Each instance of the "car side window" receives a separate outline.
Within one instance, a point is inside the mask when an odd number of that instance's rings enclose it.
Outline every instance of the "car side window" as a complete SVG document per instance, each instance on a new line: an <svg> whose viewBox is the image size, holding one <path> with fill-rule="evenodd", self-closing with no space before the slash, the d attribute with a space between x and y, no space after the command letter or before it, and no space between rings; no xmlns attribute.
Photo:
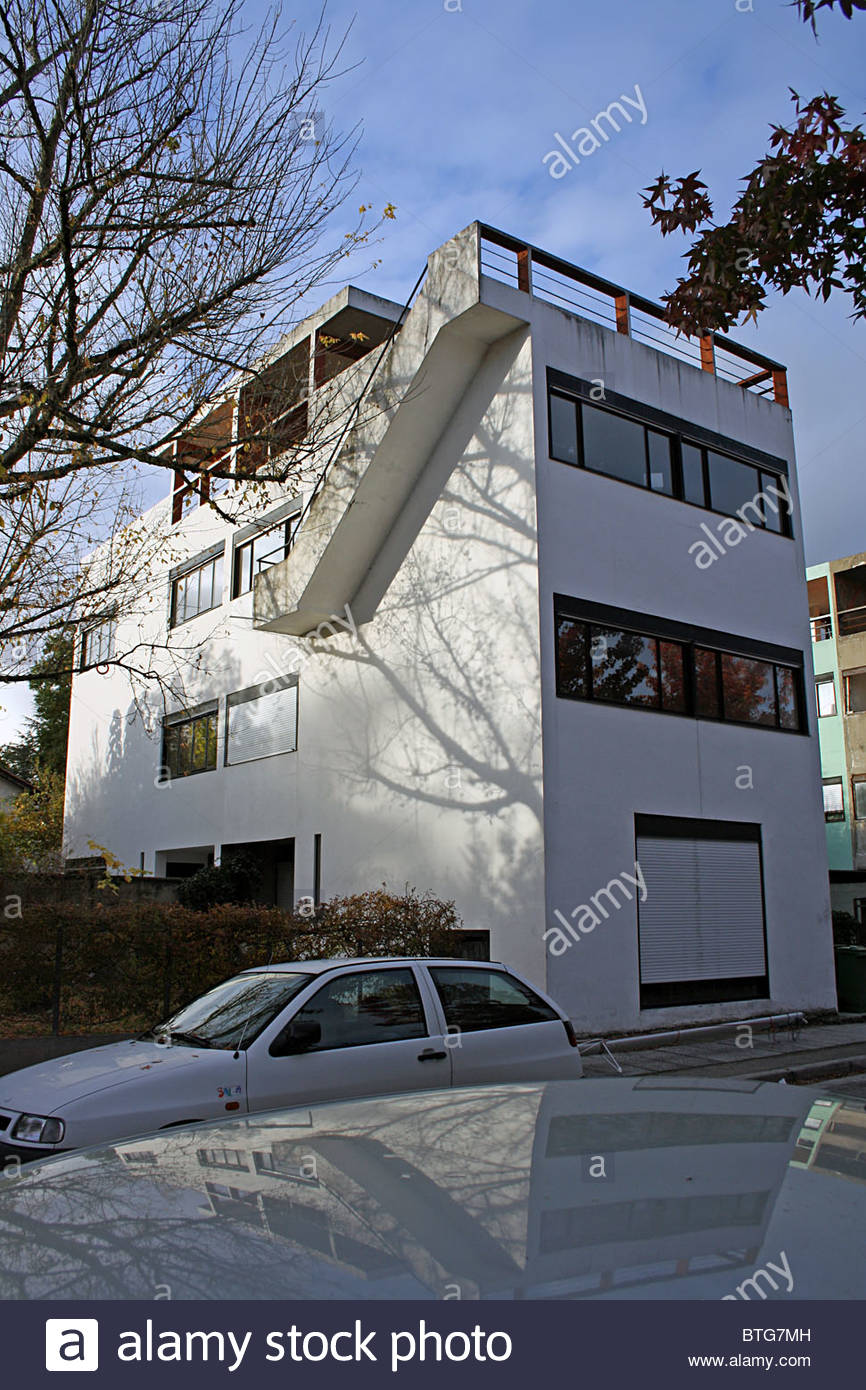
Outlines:
<svg viewBox="0 0 866 1390"><path fill-rule="evenodd" d="M412 969L373 969L339 976L325 984L295 1016L294 1021L316 1021L321 1027L321 1040L307 1050L315 1051L426 1037L427 1029L423 1006Z"/></svg>
<svg viewBox="0 0 866 1390"><path fill-rule="evenodd" d="M430 973L442 1003L448 1027L464 1032L523 1025L558 1020L558 1014L531 989L505 971L454 967L430 967Z"/></svg>

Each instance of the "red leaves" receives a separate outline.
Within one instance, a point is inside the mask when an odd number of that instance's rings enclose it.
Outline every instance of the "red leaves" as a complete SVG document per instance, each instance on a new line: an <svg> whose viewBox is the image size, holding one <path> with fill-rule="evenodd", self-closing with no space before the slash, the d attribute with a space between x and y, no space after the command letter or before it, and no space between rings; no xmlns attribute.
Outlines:
<svg viewBox="0 0 866 1390"><path fill-rule="evenodd" d="M866 227L866 135L860 126L844 126L845 112L835 97L825 92L804 104L792 90L797 119L792 128L773 127L770 142L772 153L765 156L743 180L743 187L726 224L704 228L686 253L687 273L664 299L671 325L692 334L727 330L745 316L753 319L765 307L766 291L800 288L826 299L834 288L851 295L855 317L866 316ZM676 181L664 174L646 190L643 201L664 236L676 230L692 234L712 218L712 205L697 171Z"/></svg>

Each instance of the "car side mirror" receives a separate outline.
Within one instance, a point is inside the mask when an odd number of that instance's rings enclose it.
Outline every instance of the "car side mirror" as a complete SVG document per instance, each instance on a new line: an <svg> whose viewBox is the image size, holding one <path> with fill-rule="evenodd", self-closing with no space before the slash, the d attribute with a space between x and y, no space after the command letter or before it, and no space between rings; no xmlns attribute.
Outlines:
<svg viewBox="0 0 866 1390"><path fill-rule="evenodd" d="M309 1019L294 1019L284 1028L271 1045L269 1051L271 1056L283 1056L297 1054L310 1049L321 1041L321 1026L317 1021Z"/></svg>

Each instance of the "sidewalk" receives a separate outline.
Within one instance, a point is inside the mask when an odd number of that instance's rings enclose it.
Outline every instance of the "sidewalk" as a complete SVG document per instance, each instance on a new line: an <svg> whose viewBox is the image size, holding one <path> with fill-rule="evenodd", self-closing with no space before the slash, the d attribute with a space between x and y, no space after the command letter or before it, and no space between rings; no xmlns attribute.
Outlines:
<svg viewBox="0 0 866 1390"><path fill-rule="evenodd" d="M608 1048L626 1076L669 1075L737 1076L804 1083L866 1071L866 1017L842 1015L838 1022L807 1023L770 1031L748 1030L745 1023L732 1026L730 1032L718 1037L689 1039L685 1028L676 1044L640 1047L638 1038L606 1039ZM617 1073L604 1053L583 1055L585 1076L608 1077Z"/></svg>

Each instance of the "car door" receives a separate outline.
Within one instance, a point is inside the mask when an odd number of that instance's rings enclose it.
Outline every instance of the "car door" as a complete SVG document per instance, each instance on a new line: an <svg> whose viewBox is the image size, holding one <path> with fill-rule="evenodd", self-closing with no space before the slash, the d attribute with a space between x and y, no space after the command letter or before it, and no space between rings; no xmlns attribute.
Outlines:
<svg viewBox="0 0 866 1390"><path fill-rule="evenodd" d="M451 1060L435 1010L426 1003L415 969L411 965L350 968L328 978L249 1048L247 1059L249 1111L364 1095L448 1087L451 1083ZM287 1031L298 1034L318 1028L319 1036L300 1051L285 1053Z"/></svg>
<svg viewBox="0 0 866 1390"><path fill-rule="evenodd" d="M563 1019L546 999L504 967L449 964L426 967L442 1007L448 1034L447 1041L452 1063L452 1084L456 1086L512 1081L532 1081L579 1077L583 1073L579 1052L571 1043Z"/></svg>

